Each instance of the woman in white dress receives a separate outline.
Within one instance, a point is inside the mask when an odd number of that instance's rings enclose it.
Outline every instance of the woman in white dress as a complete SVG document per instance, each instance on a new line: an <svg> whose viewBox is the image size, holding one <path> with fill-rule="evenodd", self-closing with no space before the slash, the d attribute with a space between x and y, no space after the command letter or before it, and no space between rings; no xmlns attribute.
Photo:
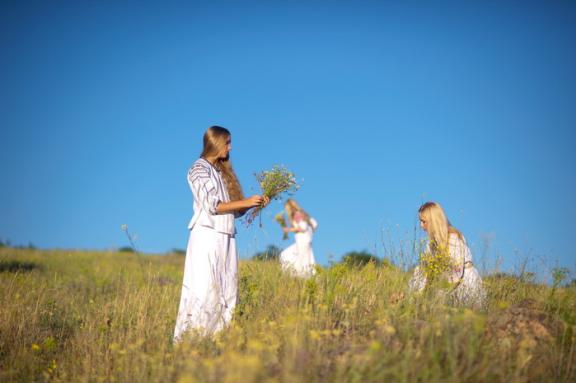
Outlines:
<svg viewBox="0 0 576 383"><path fill-rule="evenodd" d="M174 342L179 341L187 330L194 330L203 335L209 335L220 330L230 322L237 301L237 279L238 257L236 248L234 219L242 215L249 209L269 202L268 198L257 195L245 198L229 159L229 153L231 149L231 135L227 129L213 125L204 133L202 154L188 171L188 182L194 197L194 215L188 226L190 232L185 261L182 291L174 334Z"/></svg>
<svg viewBox="0 0 576 383"><path fill-rule="evenodd" d="M296 276L306 278L315 274L315 260L312 247L313 232L317 229L317 222L312 218L300 207L296 201L290 199L285 202L285 209L291 225L291 227L283 227L284 233L293 232L296 242L281 252L280 256L280 260L283 270L287 271Z"/></svg>
<svg viewBox="0 0 576 383"><path fill-rule="evenodd" d="M428 234L428 243L420 264L415 270L409 285L411 291L422 291L433 279L448 282L450 297L456 304L480 308L485 305L486 294L482 284L482 280L477 270L472 263L472 255L464 237L460 232L450 224L441 206L434 202L427 202L419 208L419 216L421 228Z"/></svg>

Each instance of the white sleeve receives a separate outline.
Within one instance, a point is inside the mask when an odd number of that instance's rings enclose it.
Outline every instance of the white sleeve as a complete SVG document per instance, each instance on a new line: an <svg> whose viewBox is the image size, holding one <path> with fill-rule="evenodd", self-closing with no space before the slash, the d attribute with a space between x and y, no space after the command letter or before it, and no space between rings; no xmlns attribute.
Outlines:
<svg viewBox="0 0 576 383"><path fill-rule="evenodd" d="M217 188L210 176L209 169L199 164L195 164L188 172L188 181L195 199L206 212L213 215L217 214L216 208L221 201L218 196Z"/></svg>
<svg viewBox="0 0 576 383"><path fill-rule="evenodd" d="M310 223L311 225L313 230L315 231L317 229L318 225L317 221L314 218L310 217Z"/></svg>
<svg viewBox="0 0 576 383"><path fill-rule="evenodd" d="M463 267L466 260L466 256L469 251L468 247L466 244L465 240L455 236L450 239L450 243L449 247L450 255L451 260L454 266L459 267Z"/></svg>

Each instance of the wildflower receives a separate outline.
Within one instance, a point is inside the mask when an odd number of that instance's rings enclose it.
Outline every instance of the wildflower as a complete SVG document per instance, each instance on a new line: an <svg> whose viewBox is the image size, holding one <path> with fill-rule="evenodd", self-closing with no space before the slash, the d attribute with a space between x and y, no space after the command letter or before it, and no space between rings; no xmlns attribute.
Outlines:
<svg viewBox="0 0 576 383"><path fill-rule="evenodd" d="M262 195L267 197L271 200L280 199L283 193L292 193L298 190L299 186L293 173L289 171L283 166L275 165L270 171L263 171L255 175L262 191ZM260 212L261 214L262 207L256 207L249 212L246 217L245 222L249 226Z"/></svg>
<svg viewBox="0 0 576 383"><path fill-rule="evenodd" d="M32 351L36 351L34 352L40 351L41 347L38 344L34 343L31 347Z"/></svg>
<svg viewBox="0 0 576 383"><path fill-rule="evenodd" d="M50 374L51 373L57 368L57 363L55 359L53 359L49 364L47 368L47 370Z"/></svg>
<svg viewBox="0 0 576 383"><path fill-rule="evenodd" d="M135 242L137 238L137 235L129 233L128 227L127 224L122 224L121 227L121 229L125 234L130 242L131 248L134 251L132 252L137 252L136 245L135 247Z"/></svg>
<svg viewBox="0 0 576 383"><path fill-rule="evenodd" d="M396 333L396 329L392 326L388 324L387 324L382 327L382 330L385 335L391 336L395 334Z"/></svg>
<svg viewBox="0 0 576 383"><path fill-rule="evenodd" d="M56 348L57 344L55 339L51 336L50 336L46 338L43 343L43 347L48 350L52 350Z"/></svg>
<svg viewBox="0 0 576 383"><path fill-rule="evenodd" d="M378 352L381 348L382 347L381 343L375 340L370 343L369 348L371 352Z"/></svg>
<svg viewBox="0 0 576 383"><path fill-rule="evenodd" d="M318 331L314 330L310 330L309 335L312 340L319 340L321 337L320 333Z"/></svg>
<svg viewBox="0 0 576 383"><path fill-rule="evenodd" d="M445 275L453 267L449 252L447 248L439 247L436 251L432 252L428 252L422 253L420 257L423 270L428 281L432 282Z"/></svg>
<svg viewBox="0 0 576 383"><path fill-rule="evenodd" d="M284 215L284 211L281 212L275 215L274 219L280 224L281 228L285 228L287 226L286 221ZM283 238L281 239L285 240L288 239L288 233L284 232L283 233Z"/></svg>

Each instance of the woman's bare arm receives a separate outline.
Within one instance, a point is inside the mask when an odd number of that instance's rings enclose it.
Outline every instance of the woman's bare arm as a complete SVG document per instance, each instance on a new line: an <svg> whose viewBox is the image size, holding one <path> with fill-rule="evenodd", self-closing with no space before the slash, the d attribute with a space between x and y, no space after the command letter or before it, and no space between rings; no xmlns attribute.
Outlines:
<svg viewBox="0 0 576 383"><path fill-rule="evenodd" d="M263 205L266 206L269 202L269 198L258 195L254 195L250 197L242 200L227 202L220 202L215 211L219 214L224 214L228 213L239 212L243 214L251 208Z"/></svg>
<svg viewBox="0 0 576 383"><path fill-rule="evenodd" d="M297 233L298 232L302 232L302 230L296 227L287 227L283 228L283 231L286 232L293 232Z"/></svg>

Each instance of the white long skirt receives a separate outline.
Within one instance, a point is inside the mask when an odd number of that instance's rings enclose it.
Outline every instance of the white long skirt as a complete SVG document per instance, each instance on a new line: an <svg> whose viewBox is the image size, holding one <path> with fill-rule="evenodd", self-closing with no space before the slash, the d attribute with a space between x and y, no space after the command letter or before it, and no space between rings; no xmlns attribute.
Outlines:
<svg viewBox="0 0 576 383"><path fill-rule="evenodd" d="M283 270L299 277L306 278L315 274L315 260L312 247L312 243L308 241L299 241L297 238L296 243L291 245L281 252L280 257L280 262Z"/></svg>
<svg viewBox="0 0 576 383"><path fill-rule="evenodd" d="M467 267L464 271L464 275L460 283L453 293L453 297L458 304L468 306L479 309L485 307L487 298L480 275L476 268L472 266L473 267Z"/></svg>
<svg viewBox="0 0 576 383"><path fill-rule="evenodd" d="M238 259L235 237L196 224L190 233L185 262L182 292L179 307L174 334L174 341L178 342L186 331L194 330L203 335L209 335L221 330L231 321L237 299L237 281Z"/></svg>

